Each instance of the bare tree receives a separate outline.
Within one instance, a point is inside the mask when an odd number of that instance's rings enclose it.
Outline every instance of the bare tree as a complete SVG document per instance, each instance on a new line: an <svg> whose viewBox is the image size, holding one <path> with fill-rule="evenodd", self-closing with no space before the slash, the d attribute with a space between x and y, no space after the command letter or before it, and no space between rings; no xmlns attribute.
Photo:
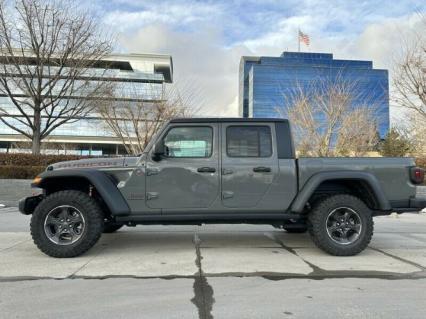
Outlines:
<svg viewBox="0 0 426 319"><path fill-rule="evenodd" d="M111 50L111 42L108 36L101 36L96 21L86 12L82 12L66 1L16 0L13 5L0 2L0 94L8 98L12 107L0 107L0 121L10 128L32 140L32 153L39 154L41 141L63 124L73 122L87 115L93 108L98 97L104 94L106 83L92 68Z"/></svg>
<svg viewBox="0 0 426 319"><path fill-rule="evenodd" d="M426 139L426 119L414 111L409 111L400 125L395 126L399 134L401 134L405 139L409 141L410 145L409 153L414 156L424 156L426 153L426 147L425 143Z"/></svg>
<svg viewBox="0 0 426 319"><path fill-rule="evenodd" d="M349 82L338 76L334 80L322 79L314 81L307 88L299 84L292 93L285 95L286 105L291 105L286 114L292 122L295 132L298 154L304 156L318 156L323 157L339 155L344 156L354 155L358 156L370 151L377 142L377 129L376 122L373 116L372 106L362 105L353 106L353 100L359 101L361 97L358 92L356 82ZM277 110L282 113L282 109Z"/></svg>
<svg viewBox="0 0 426 319"><path fill-rule="evenodd" d="M426 15L420 15L422 22L420 25L420 30L416 30L416 33L410 38L402 40L404 44L400 60L396 61L393 79L393 84L394 90L393 99L396 104L404 109L413 111L416 114L423 118L423 126L426 122Z"/></svg>
<svg viewBox="0 0 426 319"><path fill-rule="evenodd" d="M163 86L160 98L154 101L146 100L141 97L135 101L123 102L118 102L112 99L104 103L97 108L101 119L106 123L107 128L112 132L114 136L120 139L127 153L134 155L142 153L144 149L153 136L161 127L164 122L176 117L189 117L193 115L196 110L191 105L191 98L187 95L182 95L175 87L170 90L165 90ZM138 96L138 93L134 92L132 96Z"/></svg>
<svg viewBox="0 0 426 319"><path fill-rule="evenodd" d="M335 155L344 156L363 156L375 149L378 144L380 139L378 135L377 128L374 121L374 115L371 109L365 106L361 106L345 114L342 119L340 127L337 134L337 139L335 147Z"/></svg>

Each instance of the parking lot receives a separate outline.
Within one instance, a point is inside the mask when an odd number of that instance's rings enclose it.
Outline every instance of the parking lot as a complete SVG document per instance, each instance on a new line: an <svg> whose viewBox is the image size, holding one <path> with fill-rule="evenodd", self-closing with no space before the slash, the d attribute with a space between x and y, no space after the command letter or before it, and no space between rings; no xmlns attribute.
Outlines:
<svg viewBox="0 0 426 319"><path fill-rule="evenodd" d="M85 255L70 259L55 259L45 256L34 246L28 231L29 216L20 215L14 207L0 208L0 293L1 317L46 317L81 318L81 312L96 309L89 317L182 318L252 318L309 317L335 315L353 316L356 310L360 318L398 318L403 314L411 318L422 318L426 309L423 298L426 285L426 214L403 214L376 218L376 231L369 248L358 256L348 257L335 257L327 255L315 247L307 234L292 234L264 225L146 226L123 229L114 234L103 235L99 243Z"/></svg>

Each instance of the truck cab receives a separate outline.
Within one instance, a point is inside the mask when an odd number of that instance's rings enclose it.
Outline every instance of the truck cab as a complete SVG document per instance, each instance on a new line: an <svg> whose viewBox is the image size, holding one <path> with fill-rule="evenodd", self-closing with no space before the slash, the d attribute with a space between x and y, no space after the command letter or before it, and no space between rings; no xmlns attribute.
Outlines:
<svg viewBox="0 0 426 319"><path fill-rule="evenodd" d="M170 121L153 142L147 148L147 152L142 155L140 162L141 172L135 174L119 189L126 198L139 195L141 200L129 203L133 214L155 213L164 215L193 213L198 214L243 213L273 213L286 211L297 192L296 164L288 120L223 120L214 122L210 119L198 120L178 119ZM277 134L281 134L281 138L277 139Z"/></svg>

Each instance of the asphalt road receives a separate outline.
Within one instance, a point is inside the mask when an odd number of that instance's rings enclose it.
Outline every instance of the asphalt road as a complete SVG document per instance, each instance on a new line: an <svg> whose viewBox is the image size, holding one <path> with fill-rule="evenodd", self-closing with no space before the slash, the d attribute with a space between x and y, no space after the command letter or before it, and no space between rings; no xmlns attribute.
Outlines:
<svg viewBox="0 0 426 319"><path fill-rule="evenodd" d="M426 214L408 214L376 218L376 231L370 247L360 255L352 257L332 257L315 248L308 236L291 234L263 225L151 226L127 227L114 234L104 235L96 246L84 256L71 259L54 259L41 254L33 244L28 233L29 217L18 214L15 208L0 208L0 318L330 318L424 318L426 307L424 300L426 285Z"/></svg>

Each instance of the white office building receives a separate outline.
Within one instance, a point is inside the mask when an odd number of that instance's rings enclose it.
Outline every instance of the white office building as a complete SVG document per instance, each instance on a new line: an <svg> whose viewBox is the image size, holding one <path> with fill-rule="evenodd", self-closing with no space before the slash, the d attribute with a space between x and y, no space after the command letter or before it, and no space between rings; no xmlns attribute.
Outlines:
<svg viewBox="0 0 426 319"><path fill-rule="evenodd" d="M165 85L173 82L173 65L171 56L152 54L112 54L93 65L93 72L101 74L101 78L90 76L90 81L113 81L119 86L119 94L113 97L115 102L138 102L139 98L145 102L154 103L162 99ZM57 128L47 137L43 141L42 152L54 152L70 154L96 155L120 154L125 152L121 141L108 129L101 117L94 112L72 123L67 123ZM12 152L25 149L25 145L29 144L29 140L4 124L0 123L0 152ZM0 94L0 108L6 110L9 117L20 116L10 100L5 94ZM28 60L28 63L35 63Z"/></svg>

